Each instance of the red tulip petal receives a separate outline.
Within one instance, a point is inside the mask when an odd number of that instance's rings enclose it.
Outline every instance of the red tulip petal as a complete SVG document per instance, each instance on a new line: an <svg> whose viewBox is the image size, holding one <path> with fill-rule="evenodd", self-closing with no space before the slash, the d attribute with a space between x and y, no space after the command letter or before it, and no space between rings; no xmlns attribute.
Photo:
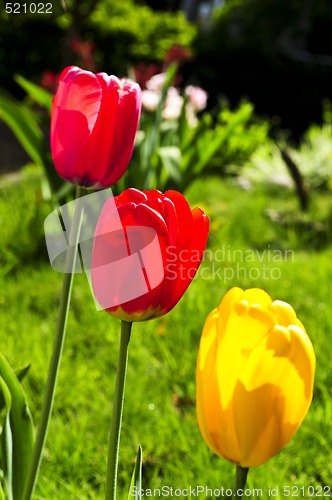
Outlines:
<svg viewBox="0 0 332 500"><path fill-rule="evenodd" d="M100 186L104 186L104 178L112 174L115 167L114 163L110 160L111 152L114 156L119 145L114 142L114 134L115 126L122 126L116 121L122 118L117 116L118 100L118 96L120 81L115 77L102 74L97 74L96 78L102 90L102 97L100 109L94 128L91 135L86 161L87 169L86 174L98 182Z"/></svg>
<svg viewBox="0 0 332 500"><path fill-rule="evenodd" d="M165 197L163 201L165 214L164 217L168 229L169 235L169 243L171 247L176 246L178 242L179 230L178 219L175 208L174 203L170 199Z"/></svg>
<svg viewBox="0 0 332 500"><path fill-rule="evenodd" d="M161 215L157 212L145 204L141 204L136 207L135 214L135 220L137 224L155 229L158 235L167 239L167 241L169 237L167 227L165 222Z"/></svg>
<svg viewBox="0 0 332 500"><path fill-rule="evenodd" d="M184 196L180 193L172 190L168 190L170 191L165 192L165 197L169 198L173 202L177 216L178 226L178 238L177 245L179 250L187 248L188 242L190 241L193 228L193 219L191 210L189 205L187 201Z"/></svg>
<svg viewBox="0 0 332 500"><path fill-rule="evenodd" d="M111 81L108 87L109 98L116 100L116 106L114 109L114 122L116 125L112 130L112 148L109 149L109 153L107 158L108 164L107 171L104 172L103 185L109 185L114 183L121 178L127 167L133 152L134 144L137 131L141 108L141 88L135 83L122 80L117 82L116 97L113 95L115 81Z"/></svg>
<svg viewBox="0 0 332 500"><path fill-rule="evenodd" d="M116 201L117 205L121 205L130 202L136 203L134 204L145 203L147 200L147 196L141 191L135 188L129 188L124 191L118 196L116 197Z"/></svg>
<svg viewBox="0 0 332 500"><path fill-rule="evenodd" d="M83 178L86 170L85 165L85 154L89 141L91 132L97 119L101 104L101 88L96 77L93 73L81 70L75 67L65 69L60 78L58 90L53 100L51 124L51 146L52 154L55 166L59 174L70 181Z"/></svg>
<svg viewBox="0 0 332 500"><path fill-rule="evenodd" d="M163 201L159 198L150 198L144 203L155 211L159 213L164 220L165 211L164 213L164 210Z"/></svg>
<svg viewBox="0 0 332 500"><path fill-rule="evenodd" d="M209 222L207 217L201 209L195 208L192 213L193 220L192 237L187 249L181 249L177 256L177 260L175 260L176 254L174 254L174 259L169 262L166 267L166 273L163 293L160 305L160 311L157 316L164 314L172 309L182 297L194 277L202 259L207 240L209 226Z"/></svg>

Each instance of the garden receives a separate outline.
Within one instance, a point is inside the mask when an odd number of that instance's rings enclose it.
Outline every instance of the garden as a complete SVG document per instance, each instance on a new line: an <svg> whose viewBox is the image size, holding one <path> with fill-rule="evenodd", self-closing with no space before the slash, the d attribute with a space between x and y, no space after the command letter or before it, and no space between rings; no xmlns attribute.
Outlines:
<svg viewBox="0 0 332 500"><path fill-rule="evenodd" d="M326 41L332 19L327 2L289 2L227 0L207 10L186 11L185 2L116 0L67 2L3 4L0 13L0 222L1 226L0 267L1 340L0 355L0 499L13 500L122 500L134 498L311 498L332 496L332 371L330 367L332 310L330 305L332 268L332 93L327 83L332 71L332 45Z"/></svg>

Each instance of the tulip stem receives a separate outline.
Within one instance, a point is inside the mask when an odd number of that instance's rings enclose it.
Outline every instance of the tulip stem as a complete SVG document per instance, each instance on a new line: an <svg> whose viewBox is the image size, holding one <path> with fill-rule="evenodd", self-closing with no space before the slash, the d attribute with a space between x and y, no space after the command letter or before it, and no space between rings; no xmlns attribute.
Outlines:
<svg viewBox="0 0 332 500"><path fill-rule="evenodd" d="M62 292L60 302L55 336L46 385L40 419L30 467L24 492L23 500L31 500L35 488L41 463L42 455L46 439L53 406L56 386L62 354L65 337L71 294L72 289L73 277L77 256L77 247L83 215L83 207L80 198L83 194L83 189L77 186L76 191L76 196L75 209L69 235L65 266L65 273L63 279Z"/></svg>
<svg viewBox="0 0 332 500"><path fill-rule="evenodd" d="M128 353L132 324L131 322L121 321L121 333L119 354L114 393L113 400L113 406L109 441L108 458L105 495L105 500L116 500L116 495L117 478L120 438L122 417L123 411L124 396L126 373L127 369Z"/></svg>
<svg viewBox="0 0 332 500"><path fill-rule="evenodd" d="M250 468L244 468L237 464L236 469L235 487L234 490L233 499L241 499L243 495L243 491L246 484L247 477L249 469Z"/></svg>

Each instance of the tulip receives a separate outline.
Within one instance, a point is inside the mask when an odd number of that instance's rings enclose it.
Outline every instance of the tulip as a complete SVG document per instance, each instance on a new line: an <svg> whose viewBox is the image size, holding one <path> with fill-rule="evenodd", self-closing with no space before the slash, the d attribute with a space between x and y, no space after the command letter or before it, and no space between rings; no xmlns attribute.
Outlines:
<svg viewBox="0 0 332 500"><path fill-rule="evenodd" d="M91 280L94 294L99 304L113 316L128 322L141 321L161 316L170 311L178 302L190 284L202 259L208 236L209 222L207 217L199 207L191 210L184 196L177 191L168 191L163 194L159 190L143 191L130 188L117 197L106 202L102 210L97 225L92 256Z"/></svg>
<svg viewBox="0 0 332 500"><path fill-rule="evenodd" d="M315 367L315 356L313 347L302 323L298 320L294 311L290 305L279 300L272 301L269 295L261 289L250 289L244 292L238 288L232 288L225 296L218 308L214 309L206 319L200 344L197 365L197 412L200 429L204 439L212 451L244 469L262 464L271 458L289 442L301 424L309 408L312 398Z"/></svg>
<svg viewBox="0 0 332 500"><path fill-rule="evenodd" d="M132 154L141 110L141 91L139 86L135 83L102 73L97 74L72 66L65 69L61 74L57 91L53 101L51 120L51 150L55 167L60 176L76 185L88 188L102 188L112 185L120 179L126 170Z"/></svg>

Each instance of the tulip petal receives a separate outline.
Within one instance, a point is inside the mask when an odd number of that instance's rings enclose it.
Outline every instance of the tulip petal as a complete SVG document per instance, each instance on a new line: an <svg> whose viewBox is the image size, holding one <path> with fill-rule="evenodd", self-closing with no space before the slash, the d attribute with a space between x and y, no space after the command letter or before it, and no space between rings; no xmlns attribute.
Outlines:
<svg viewBox="0 0 332 500"><path fill-rule="evenodd" d="M168 240L168 233L166 224L160 213L150 207L144 203L140 203L142 204L137 205L135 212L135 222L139 225L150 227L156 230L157 234L164 238Z"/></svg>
<svg viewBox="0 0 332 500"><path fill-rule="evenodd" d="M312 395L315 361L312 346L306 335L296 325L287 329L281 326L276 326L271 331L252 352L239 376L240 386L235 387L233 403L235 423L239 439L242 466L255 466L265 462L286 445L298 428L307 413L311 401ZM245 420L243 416L243 407L245 407ZM248 421L252 427L248 429ZM268 447L263 443L270 443Z"/></svg>
<svg viewBox="0 0 332 500"><path fill-rule="evenodd" d="M293 308L287 303L282 301L276 300L271 303L270 310L276 315L278 319L278 323L284 326L287 326L292 324L296 324L296 320L297 320L296 314Z"/></svg>
<svg viewBox="0 0 332 500"><path fill-rule="evenodd" d="M173 202L169 198L165 197L163 201L164 211L164 218L168 229L170 246L174 248L177 242L179 231L178 220L175 207Z"/></svg>
<svg viewBox="0 0 332 500"><path fill-rule="evenodd" d="M240 453L239 464L243 467L252 467L260 465L271 458L281 449L282 445L281 427L282 421L281 417L283 400L277 386L266 384L252 391L247 391L241 381L238 381L235 388L232 402L233 418L235 423L236 433L238 440Z"/></svg>
<svg viewBox="0 0 332 500"><path fill-rule="evenodd" d="M265 337L270 329L275 323L274 316L261 306L252 306L242 310L242 313L236 306L238 303L234 305L228 317L219 316L218 321L218 330L224 333L219 338L218 353L217 357L218 371L218 375L220 382L221 399L223 407L227 408L232 398L233 392L239 376L251 352L257 345L261 339Z"/></svg>
<svg viewBox="0 0 332 500"><path fill-rule="evenodd" d="M189 205L187 201L183 195L176 191L170 190L165 192L165 197L169 198L173 202L178 219L178 239L176 243L179 249L179 250L187 248L190 240L191 240L194 228L193 227L193 215Z"/></svg>
<svg viewBox="0 0 332 500"><path fill-rule="evenodd" d="M290 361L293 363L297 370L299 375L305 384L305 397L311 401L312 395L312 391L315 373L316 361L314 350L311 342L305 330L295 325L290 325L288 329L291 335L291 340Z"/></svg>
<svg viewBox="0 0 332 500"><path fill-rule="evenodd" d="M61 176L68 180L78 179L81 180L85 178L86 174L86 153L90 139L91 134L100 110L102 93L101 88L94 74L87 71L78 70L80 69L73 67L64 71L60 78L58 90L54 98L52 107L51 128L51 144L52 154L56 169Z"/></svg>
<svg viewBox="0 0 332 500"><path fill-rule="evenodd" d="M210 376L214 370L217 342L217 333L216 328L217 310L213 310L208 316L204 325L203 332L200 344L197 365L196 379L197 387L197 417L201 432L205 440L214 453L220 454L220 451L211 437L213 433L214 429L218 429L220 422L219 418L221 409L216 407L219 404L217 398L211 398L211 393L214 389L210 383L216 378ZM211 422L210 415L212 415L216 422ZM206 419L206 415L209 415L209 420ZM215 405L212 409L210 405Z"/></svg>
<svg viewBox="0 0 332 500"><path fill-rule="evenodd" d="M115 198L117 206L123 205L123 204L131 202L137 204L141 203L145 203L147 199L147 196L141 191L135 188L129 188L124 191L118 196Z"/></svg>
<svg viewBox="0 0 332 500"><path fill-rule="evenodd" d="M140 117L141 107L141 90L138 84L129 81L121 80L116 90L117 96L117 105L115 109L114 123L117 125L112 128L112 148L109 148L108 161L112 168L107 170L108 174L103 181L107 186L114 183L121 178L125 171L131 158ZM115 85L113 81L108 90L110 94L109 99L115 99L114 95ZM106 127L111 125L104 122Z"/></svg>
<svg viewBox="0 0 332 500"><path fill-rule="evenodd" d="M269 307L272 302L272 300L270 296L264 290L257 288L251 288L253 289L248 289L244 291L242 299L245 300L251 305L258 304L264 307Z"/></svg>
<svg viewBox="0 0 332 500"><path fill-rule="evenodd" d="M165 311L169 311L176 305L183 295L192 281L201 262L206 244L209 224L207 216L199 209L194 209L192 217L192 230L191 239L187 244L187 248L178 247L178 258L174 264L176 271L176 277L166 270L164 288L161 303L161 311L158 315L165 314ZM184 251L186 257L184 259ZM180 226L178 231L181 231Z"/></svg>

